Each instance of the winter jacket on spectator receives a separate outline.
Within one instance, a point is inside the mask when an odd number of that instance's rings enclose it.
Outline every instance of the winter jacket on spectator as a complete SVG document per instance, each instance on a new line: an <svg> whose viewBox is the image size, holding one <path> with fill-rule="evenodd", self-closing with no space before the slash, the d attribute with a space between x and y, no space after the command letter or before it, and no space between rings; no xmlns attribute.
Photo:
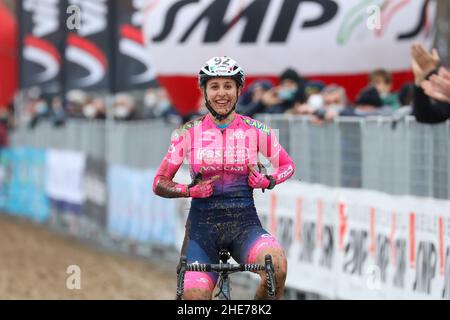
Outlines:
<svg viewBox="0 0 450 320"><path fill-rule="evenodd" d="M441 122L445 122L446 120L450 119L450 104L444 102L436 101L427 96L424 91L421 87L416 86L414 87L413 108L413 113L417 121L423 123L427 123L432 124Z"/></svg>

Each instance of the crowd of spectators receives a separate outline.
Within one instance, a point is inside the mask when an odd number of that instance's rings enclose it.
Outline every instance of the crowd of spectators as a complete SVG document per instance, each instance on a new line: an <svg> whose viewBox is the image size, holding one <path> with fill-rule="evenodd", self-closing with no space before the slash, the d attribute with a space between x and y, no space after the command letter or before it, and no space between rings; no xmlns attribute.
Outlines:
<svg viewBox="0 0 450 320"><path fill-rule="evenodd" d="M411 48L412 69L414 76L414 82L403 83L397 92L393 92L393 82L391 73L383 69L377 69L369 74L367 86L361 89L354 102L349 100L344 87L336 84L326 84L321 81L304 79L299 73L292 69L288 69L280 74L278 87L268 80L260 80L253 83L247 88L239 102L238 110L245 115L252 116L258 113L284 113L308 116L313 124L319 125L333 121L336 117L355 116L390 116L396 122L408 115L413 115L419 123L438 123L450 119L450 71L442 65L438 54L435 49L428 53L421 44L414 44Z"/></svg>
<svg viewBox="0 0 450 320"><path fill-rule="evenodd" d="M319 80L308 80L302 77L294 69L288 69L280 74L278 86L274 86L269 80L263 80L257 81L250 85L243 95L237 108L242 114L253 116L258 113L283 113L306 116L310 118L311 123L319 125L333 121L336 117L345 116L393 116L411 114L412 110L413 83L405 83L398 92L392 92L392 76L387 70L377 69L370 73L366 87L362 88L353 103L348 98L345 88L337 84L327 84Z"/></svg>
<svg viewBox="0 0 450 320"><path fill-rule="evenodd" d="M322 125L339 117L354 116L358 117L373 116L388 116L398 121L409 115L414 115L419 122L430 123L442 122L450 118L450 72L441 65L437 51L427 52L420 44L414 44L411 49L412 70L414 75L414 82L404 83L398 91L393 91L393 80L390 72L383 69L376 69L369 74L366 85L352 102L348 97L344 87L334 83L328 83L318 80L304 78L296 70L289 68L280 73L277 83L267 79L260 79L248 84L238 101L237 108L239 113L252 117L261 113L302 115L309 118L311 124ZM112 118L118 121L123 121L162 118L171 123L182 123L206 113L203 98L199 100L198 112L182 117L172 104L164 87L153 87L144 91L120 93L114 95L111 112L107 113L107 94L97 93L88 93L81 90L72 90L67 93L65 104L59 96L49 97L39 94L39 89L34 88L26 92L23 116L30 127L33 127L42 120L49 120L57 126L64 124L69 118L101 119Z"/></svg>
<svg viewBox="0 0 450 320"><path fill-rule="evenodd" d="M175 108L171 103L165 89L161 87L153 87L141 92L128 92L118 93L113 96L111 114L107 113L108 94L104 93L91 93L81 90L72 90L68 92L65 98L65 109L64 104L60 96L49 96L40 94L40 90L36 87L26 91L24 107L21 116L24 122L31 128L33 128L42 121L50 121L56 126L62 125L67 121L73 118L91 120L104 120L109 117L117 121L124 121L162 118L170 122L179 122L179 116Z"/></svg>

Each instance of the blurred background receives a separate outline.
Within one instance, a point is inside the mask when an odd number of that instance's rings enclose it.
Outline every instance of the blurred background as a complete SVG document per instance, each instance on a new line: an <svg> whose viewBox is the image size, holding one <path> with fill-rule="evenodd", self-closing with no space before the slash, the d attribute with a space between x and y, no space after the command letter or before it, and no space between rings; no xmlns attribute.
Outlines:
<svg viewBox="0 0 450 320"><path fill-rule="evenodd" d="M238 112L265 122L277 131L281 143L297 163L295 177L269 194L255 193L255 201L263 224L281 240L288 256L289 270L285 299L450 299L450 131L450 95L440 100L431 96L418 101L417 75L411 68L411 45L419 43L428 51L436 47L440 60L429 70L448 66L450 57L450 1L438 0L378 0L326 1L240 0L223 1L203 0L195 4L179 5L173 20L168 12L182 1L125 0L93 1L51 0L0 0L0 257L0 299L172 299L176 291L176 267L190 201L183 199L169 200L156 197L152 191L153 176L169 145L171 131L207 112L195 78L203 63L213 55L230 55L246 70L247 81L237 106ZM257 282L253 275L238 274L233 282L235 298L251 299ZM67 288L70 265L80 266L82 289ZM439 116L417 114L417 106L429 102L431 111L440 102ZM186 165L175 178L187 184L190 179Z"/></svg>

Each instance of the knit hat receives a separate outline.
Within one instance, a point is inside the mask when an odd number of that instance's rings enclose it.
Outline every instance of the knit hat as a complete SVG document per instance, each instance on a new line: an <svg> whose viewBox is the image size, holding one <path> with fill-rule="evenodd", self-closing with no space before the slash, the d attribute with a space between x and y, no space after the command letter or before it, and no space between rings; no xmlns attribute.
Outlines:
<svg viewBox="0 0 450 320"><path fill-rule="evenodd" d="M373 86L369 86L361 91L357 97L355 103L355 105L368 105L376 107L380 107L384 104L383 103L377 90Z"/></svg>
<svg viewBox="0 0 450 320"><path fill-rule="evenodd" d="M294 70L290 68L287 68L280 76L280 82L281 82L288 79L293 81L297 83L300 81L300 77L298 73Z"/></svg>
<svg viewBox="0 0 450 320"><path fill-rule="evenodd" d="M257 87L259 86L263 88L265 91L269 90L273 87L273 83L269 80L263 79L259 80L258 80L252 83L250 87L251 89L252 90Z"/></svg>

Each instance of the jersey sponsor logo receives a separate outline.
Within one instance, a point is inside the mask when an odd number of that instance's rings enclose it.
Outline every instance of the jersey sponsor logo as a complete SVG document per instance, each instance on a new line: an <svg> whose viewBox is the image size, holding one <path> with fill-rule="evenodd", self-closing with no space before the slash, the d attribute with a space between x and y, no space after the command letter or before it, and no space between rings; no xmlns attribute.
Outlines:
<svg viewBox="0 0 450 320"><path fill-rule="evenodd" d="M245 135L243 131L242 130L238 130L234 132L233 137L238 140L244 139L245 137Z"/></svg>
<svg viewBox="0 0 450 320"><path fill-rule="evenodd" d="M228 164L230 160L231 161L235 163L239 162L243 162L249 159L250 157L250 152L248 148L239 148L235 149L230 149L226 150L225 155Z"/></svg>
<svg viewBox="0 0 450 320"><path fill-rule="evenodd" d="M199 160L210 161L215 159L217 160L221 160L222 158L222 150L218 149L219 150L207 149L198 149L197 154L197 159Z"/></svg>
<svg viewBox="0 0 450 320"><path fill-rule="evenodd" d="M216 138L218 134L221 134L216 130L207 130L202 132L202 142L207 142L216 141Z"/></svg>
<svg viewBox="0 0 450 320"><path fill-rule="evenodd" d="M220 166L201 166L200 169L201 172L220 171L223 168Z"/></svg>
<svg viewBox="0 0 450 320"><path fill-rule="evenodd" d="M235 147L225 150L225 152L221 149L198 149L196 155L196 159L209 162L215 161L221 164L224 160L228 164L233 163L237 163L241 162L243 163L250 158L250 152L249 148Z"/></svg>
<svg viewBox="0 0 450 320"><path fill-rule="evenodd" d="M192 120L194 121L190 121L181 127L183 128L181 129L187 130L194 127L195 126L196 126L201 123L201 120Z"/></svg>
<svg viewBox="0 0 450 320"><path fill-rule="evenodd" d="M224 171L237 172L243 172L245 171L245 167L244 166L240 166L226 165L224 166L220 165L218 166L201 166L200 169L201 172L221 171L224 170Z"/></svg>
<svg viewBox="0 0 450 320"><path fill-rule="evenodd" d="M175 148L174 144L172 143L169 148L168 152L172 154L173 153L174 153L176 149Z"/></svg>
<svg viewBox="0 0 450 320"><path fill-rule="evenodd" d="M279 144L277 139L274 139L273 148L275 148L279 147Z"/></svg>
<svg viewBox="0 0 450 320"><path fill-rule="evenodd" d="M293 170L292 166L289 166L284 172L279 175L279 179L282 179L290 175L293 171Z"/></svg>
<svg viewBox="0 0 450 320"><path fill-rule="evenodd" d="M243 166L225 166L224 169L225 171L238 172L244 172L244 170L245 170Z"/></svg>
<svg viewBox="0 0 450 320"><path fill-rule="evenodd" d="M243 121L251 126L252 126L262 131L268 135L270 134L270 128L266 125L256 120L255 120L244 118Z"/></svg>

